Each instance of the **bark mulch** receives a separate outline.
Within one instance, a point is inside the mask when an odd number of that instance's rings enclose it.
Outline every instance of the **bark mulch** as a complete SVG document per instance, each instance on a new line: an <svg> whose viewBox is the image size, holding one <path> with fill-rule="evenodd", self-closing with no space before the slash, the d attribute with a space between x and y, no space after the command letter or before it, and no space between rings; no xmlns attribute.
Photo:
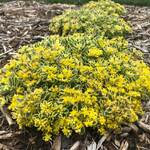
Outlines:
<svg viewBox="0 0 150 150"><path fill-rule="evenodd" d="M94 131L90 130L84 135L78 135L74 134L72 137L68 138L60 135L53 141L45 143L42 139L41 133L36 131L36 128L19 130L17 125L12 122L12 120L8 120L9 118L6 108L2 109L0 115L0 150L61 150L86 150L96 150L96 147L102 150L150 150L150 100L142 104L146 113L141 117L140 121L133 124L127 124L122 127L122 132L117 134L113 133L110 133L100 137ZM24 1L14 1L12 2L0 3L0 67L7 63L10 58L15 54L18 48L24 45L34 43L43 39L44 37L49 35L48 26L51 18L62 13L66 9L75 9L78 7L73 5L57 4L44 4L36 2ZM127 14L123 16L126 20L130 22L133 29L133 33L127 37L131 47L134 47L144 53L144 61L150 65L150 7L142 7L128 6L126 5L127 10Z"/></svg>
<svg viewBox="0 0 150 150"><path fill-rule="evenodd" d="M72 5L60 4L53 4L49 5L40 3L33 1L11 1L13 2L0 3L0 64L1 66L5 62L6 58L4 57L8 57L14 53L20 47L24 45L34 43L38 41L43 39L44 37L49 35L49 31L48 26L49 28L50 19L55 16L58 15L62 14L63 11L67 9L72 9L76 7L77 6Z"/></svg>
<svg viewBox="0 0 150 150"><path fill-rule="evenodd" d="M130 21L131 24L133 29L133 33L128 37L128 41L137 49L143 52L144 54L145 61L149 64L150 64L150 7L142 7L130 6L126 6L126 8L128 12L126 16L125 15L126 20Z"/></svg>

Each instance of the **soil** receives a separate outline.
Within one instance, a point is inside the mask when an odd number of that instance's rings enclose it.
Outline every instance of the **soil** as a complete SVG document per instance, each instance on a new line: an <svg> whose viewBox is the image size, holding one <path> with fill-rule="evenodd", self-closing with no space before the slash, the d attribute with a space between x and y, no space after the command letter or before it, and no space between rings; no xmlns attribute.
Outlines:
<svg viewBox="0 0 150 150"><path fill-rule="evenodd" d="M73 148L70 150L80 150L84 149L91 150L95 150L94 147L99 146L101 150L150 150L150 100L147 100L147 102L143 103L143 107L146 113L142 116L140 121L133 124L127 124L122 127L122 132L117 134L112 132L109 134L102 137L97 136L95 132L90 129L89 128L89 132L84 135L78 135L74 134L72 137L68 138L60 135L53 141L47 142L47 143L42 140L42 134L34 128L20 130L16 124L9 125L5 118L7 117L0 113L0 150L51 150L49 149L58 150L61 148L63 150L69 150L71 146ZM31 44L41 40L46 36L50 35L49 34L48 26L52 17L62 14L63 11L67 9L75 9L79 7L73 5L57 4L47 4L35 2L25 1L11 1L13 2L0 3L0 68L9 61L20 47L27 44ZM127 37L131 47L134 47L144 53L144 61L150 66L150 7L142 7L128 6L126 5L127 12L125 16L123 16L131 25L133 29L133 33Z"/></svg>

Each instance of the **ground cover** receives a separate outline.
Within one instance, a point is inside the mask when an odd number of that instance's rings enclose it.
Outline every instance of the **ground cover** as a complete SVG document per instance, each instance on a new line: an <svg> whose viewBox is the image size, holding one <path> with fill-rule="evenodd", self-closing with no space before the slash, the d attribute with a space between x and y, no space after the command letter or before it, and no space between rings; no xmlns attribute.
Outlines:
<svg viewBox="0 0 150 150"><path fill-rule="evenodd" d="M139 50L144 51L145 55L145 61L149 63L149 59L146 58L150 55L148 50L149 46L149 26L147 17L149 17L149 8L132 7L126 6L127 7L129 12L132 12L132 16L131 13L127 13L129 14L124 16L126 19L131 21L133 26L134 32L133 34L128 37L129 41L132 45L133 47L137 47ZM45 143L41 142L40 136L32 134L30 135L24 132L13 132L12 136L8 136L8 130L10 131L11 130L4 121L4 123L2 127L2 129L6 130L5 135L3 131L3 135L2 144L3 148L7 148L11 149L12 146L14 146L14 149L21 149L21 146L25 146L22 148L35 149L40 149L40 147L44 145L45 147L46 148L42 147L44 149L48 149L49 146L50 148L50 143ZM119 148L118 140L123 147L128 146L126 147L134 149L137 147L142 150L142 147L148 148L149 140L149 134L145 132L145 133L140 129L138 129L138 134L136 137L137 131L135 126L132 126L128 128L128 130L132 130L130 132L124 129L126 131L123 131L121 135L114 135L108 136L112 138L108 139L107 138L108 142L110 139L109 145L106 140L103 145L109 149L115 148L117 144ZM79 137L77 138L73 137L69 140L63 137L62 141L62 145L64 146L66 141L70 141L67 143L71 143L71 145L77 140L78 142L78 140L82 141L82 144L87 142L87 140L85 140L85 137ZM149 104L148 102L145 106L146 113L142 118L142 122L143 122L148 125L149 125ZM2 58L5 59L5 56L12 55L13 53L10 54L7 50L5 50L6 54L5 55L3 50L2 54ZM27 5L35 6L35 3L28 3ZM47 33L42 29L45 29L44 25L43 28L39 29L43 30L42 35L44 32ZM89 132L88 137L89 135L91 140L93 138L92 137ZM19 7L21 7L25 4L20 5L22 4L20 2ZM27 35L31 35L32 32L28 32ZM14 47L14 51L18 49L18 47ZM13 135L17 137L12 140ZM24 141L20 140L21 136ZM115 137L116 141L113 140L113 137ZM10 4L9 2L10 5L6 4L9 6L13 4L12 3ZM15 142L18 141L18 144L17 142L15 146ZM26 17L30 18L30 15ZM26 142L29 145L25 145ZM11 16L12 14L7 13ZM38 8L38 5L35 7ZM16 27L15 25L12 27ZM145 40L145 36L146 34L146 38ZM37 39L37 41L39 40L41 39ZM144 45L141 43L145 43ZM2 51L4 48L3 46ZM29 30L29 28L26 29ZM27 138L24 137L27 136ZM36 144L39 143L39 145ZM47 20L49 19L48 17ZM4 120L3 118L1 119Z"/></svg>

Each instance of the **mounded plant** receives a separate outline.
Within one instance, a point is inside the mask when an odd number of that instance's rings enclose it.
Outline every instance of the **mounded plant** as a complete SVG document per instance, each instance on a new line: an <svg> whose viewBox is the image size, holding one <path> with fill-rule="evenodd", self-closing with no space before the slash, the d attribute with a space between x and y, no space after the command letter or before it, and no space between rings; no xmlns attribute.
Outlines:
<svg viewBox="0 0 150 150"><path fill-rule="evenodd" d="M49 141L51 136L63 132L67 137L73 133L71 132L82 133L89 127L97 130L100 134L104 134L106 131L120 128L121 124L127 122L134 122L138 119L138 115L142 113L142 109L141 100L149 94L150 90L150 68L141 60L137 60L135 52L129 52L127 41L120 37L109 39L101 37L86 36L79 34L75 34L67 37L52 36L37 44L30 46L25 46L20 49L16 58L11 60L1 71L0 76L0 97L1 105L7 105L12 112L13 118L16 120L20 127L30 127L34 126L44 133L44 140Z"/></svg>
<svg viewBox="0 0 150 150"><path fill-rule="evenodd" d="M124 35L127 33L131 32L131 28L129 26L120 15L124 13L125 11L124 7L109 0L100 0L97 2L90 2L82 7L78 10L69 10L65 11L62 15L55 17L52 19L49 27L51 34L57 34L61 35L66 36L70 34L79 33L91 34L96 35L101 35L106 36L110 38L114 36Z"/></svg>
<svg viewBox="0 0 150 150"><path fill-rule="evenodd" d="M140 55L135 49L129 50L128 43L121 35L129 28L127 24L120 24L118 16L123 8L116 4L116 9L114 3L110 3L110 10L108 5L106 10L101 4L109 4L110 1L101 0L100 3L92 3L85 5L83 9L76 11L67 12L52 21L58 20L58 25L54 25L56 35L51 36L36 44L22 47L14 58L0 70L0 103L1 107L5 105L9 108L12 113L13 118L16 120L20 128L27 127L34 127L43 132L43 137L45 141L51 140L52 136L61 133L69 137L73 132L80 133L84 133L86 129L91 128L102 134L110 130L118 130L123 123L131 123L137 121L139 116L143 113L141 102L150 95L150 68L140 59ZM71 15L75 15L78 19L72 18L78 25L79 17L84 18L79 27L79 29L74 32L71 30L64 30L60 35L59 28L60 23L62 20L61 27L68 22ZM102 28L102 24L96 23L100 20L99 14L101 15L104 20L107 20L105 25L106 29ZM114 24L111 23L111 19L113 12L118 19L115 20L117 28L114 28ZM95 29L91 32L92 27L88 27L90 19L91 24L95 24ZM94 15L100 11L97 16L99 19L91 19L90 15ZM82 12L83 12L83 16L77 16ZM87 27L81 30L80 26ZM110 22L110 27L108 28L107 23ZM113 9L111 9L111 4L113 4ZM91 14L89 14L89 10L91 10ZM69 25L69 29L73 27ZM66 17L66 13L69 17ZM66 19L66 22L62 22Z"/></svg>

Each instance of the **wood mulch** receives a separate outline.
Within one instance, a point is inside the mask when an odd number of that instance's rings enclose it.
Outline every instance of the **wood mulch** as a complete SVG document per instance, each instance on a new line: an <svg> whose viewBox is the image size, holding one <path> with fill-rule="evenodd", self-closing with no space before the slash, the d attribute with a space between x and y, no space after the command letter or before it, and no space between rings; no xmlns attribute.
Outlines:
<svg viewBox="0 0 150 150"><path fill-rule="evenodd" d="M130 22L133 29L133 33L128 37L128 41L137 49L143 52L144 54L145 61L149 64L150 64L150 7L142 7L130 6L126 6L127 12L128 10L126 17L125 15L125 19L129 21Z"/></svg>
<svg viewBox="0 0 150 150"><path fill-rule="evenodd" d="M62 14L63 11L67 9L72 9L76 7L77 6L72 5L60 4L53 4L49 5L40 3L33 1L34 2L28 1L11 1L13 2L0 3L0 65L4 64L6 59L6 58L15 53L16 50L20 47L27 44L31 44L36 42L42 40L44 37L49 35L49 27L50 19L55 16L58 15Z"/></svg>
<svg viewBox="0 0 150 150"><path fill-rule="evenodd" d="M142 104L146 113L141 117L140 121L133 124L128 124L124 125L120 134L109 133L101 137L97 136L95 132L91 130L83 136L77 135L73 135L72 137L68 138L60 135L53 141L45 143L42 139L40 132L37 132L35 128L26 129L20 130L17 125L10 122L10 126L6 120L7 116L6 109L0 111L4 112L0 114L0 150L51 150L49 149L58 150L67 150L86 150L96 150L96 147L102 150L150 150L150 99L146 102ZM59 15L66 9L74 9L78 7L73 5L57 4L44 4L36 2L24 1L11 1L13 2L0 3L0 67L7 63L7 62L16 52L18 48L24 45L34 43L43 39L44 37L49 35L48 27L50 20L53 16ZM134 47L144 53L144 61L150 65L150 7L142 7L128 6L126 5L127 10L127 14L123 16L126 20L130 22L133 29L133 33L127 37L131 47Z"/></svg>

